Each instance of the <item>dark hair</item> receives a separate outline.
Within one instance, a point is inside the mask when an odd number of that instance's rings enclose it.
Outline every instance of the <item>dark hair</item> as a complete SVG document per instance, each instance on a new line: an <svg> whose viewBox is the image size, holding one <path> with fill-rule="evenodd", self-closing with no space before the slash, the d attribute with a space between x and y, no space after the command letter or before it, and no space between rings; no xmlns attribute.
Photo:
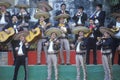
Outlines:
<svg viewBox="0 0 120 80"><path fill-rule="evenodd" d="M84 10L84 7L83 6L79 6L78 9L80 9Z"/></svg>
<svg viewBox="0 0 120 80"><path fill-rule="evenodd" d="M102 8L102 4L97 4L96 7Z"/></svg>
<svg viewBox="0 0 120 80"><path fill-rule="evenodd" d="M52 31L51 36L54 32L57 37L57 35L54 31L53 33Z"/></svg>
<svg viewBox="0 0 120 80"><path fill-rule="evenodd" d="M63 2L61 5L62 8L63 5L66 6L65 2L64 4Z"/></svg>

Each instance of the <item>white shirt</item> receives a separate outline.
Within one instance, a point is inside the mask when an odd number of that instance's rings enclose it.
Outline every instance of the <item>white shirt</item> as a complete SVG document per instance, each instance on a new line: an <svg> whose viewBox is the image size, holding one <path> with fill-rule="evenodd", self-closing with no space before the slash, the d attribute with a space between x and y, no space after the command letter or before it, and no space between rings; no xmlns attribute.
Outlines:
<svg viewBox="0 0 120 80"><path fill-rule="evenodd" d="M99 11L96 13L96 17L98 17L101 11Z"/></svg>
<svg viewBox="0 0 120 80"><path fill-rule="evenodd" d="M48 49L48 53L54 53L53 45L53 41L50 41L49 48Z"/></svg>
<svg viewBox="0 0 120 80"><path fill-rule="evenodd" d="M23 42L20 42L19 44L20 46L18 51L18 55L24 55L22 48L23 44Z"/></svg>
<svg viewBox="0 0 120 80"><path fill-rule="evenodd" d="M119 27L120 29L120 22L116 22L116 27Z"/></svg>
<svg viewBox="0 0 120 80"><path fill-rule="evenodd" d="M78 54L80 51L80 46L81 42L79 42L77 46L76 51Z"/></svg>
<svg viewBox="0 0 120 80"><path fill-rule="evenodd" d="M16 33L18 33L17 26L15 25L13 25L14 28Z"/></svg>
<svg viewBox="0 0 120 80"><path fill-rule="evenodd" d="M5 20L5 15L6 14L2 13L2 18L1 16L0 24L7 24L7 22Z"/></svg>
<svg viewBox="0 0 120 80"><path fill-rule="evenodd" d="M77 23L78 24L82 24L81 17L82 17L82 13L79 17L79 19Z"/></svg>

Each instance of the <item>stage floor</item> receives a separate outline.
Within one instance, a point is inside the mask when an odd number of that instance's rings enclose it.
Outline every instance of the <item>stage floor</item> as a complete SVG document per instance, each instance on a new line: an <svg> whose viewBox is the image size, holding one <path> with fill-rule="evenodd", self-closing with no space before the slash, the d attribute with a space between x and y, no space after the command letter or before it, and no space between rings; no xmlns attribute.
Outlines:
<svg viewBox="0 0 120 80"><path fill-rule="evenodd" d="M29 79L27 80L46 80L47 78L47 66L45 65L38 65L40 66L34 65L29 65L29 72L28 76L29 74ZM75 65L67 65L69 66L65 65L60 65L58 66L59 72L59 80L76 80L76 69ZM104 80L104 71L102 65L87 65L87 72L88 80ZM0 66L0 80L12 80L14 71L14 66ZM112 66L113 76L113 80L120 80L120 65L114 65ZM24 74L23 67L20 67L20 69L18 75L18 80L24 80ZM81 69L81 78L83 78L82 71ZM54 80L54 75L52 75L52 80Z"/></svg>

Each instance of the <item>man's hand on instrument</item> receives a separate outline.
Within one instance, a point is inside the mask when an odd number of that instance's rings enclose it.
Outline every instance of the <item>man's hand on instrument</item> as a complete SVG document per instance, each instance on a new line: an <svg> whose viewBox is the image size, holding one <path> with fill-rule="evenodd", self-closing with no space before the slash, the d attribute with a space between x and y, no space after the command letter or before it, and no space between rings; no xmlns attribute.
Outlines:
<svg viewBox="0 0 120 80"><path fill-rule="evenodd" d="M8 35L10 32L10 31L6 29L5 30L5 31Z"/></svg>

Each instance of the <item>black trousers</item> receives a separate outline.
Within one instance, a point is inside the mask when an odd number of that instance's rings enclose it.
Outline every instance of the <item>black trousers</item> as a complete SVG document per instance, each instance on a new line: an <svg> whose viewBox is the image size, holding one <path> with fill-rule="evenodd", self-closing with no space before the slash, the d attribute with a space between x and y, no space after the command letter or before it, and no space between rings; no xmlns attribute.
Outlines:
<svg viewBox="0 0 120 80"><path fill-rule="evenodd" d="M96 48L97 50L96 45L96 40L93 38L88 38L87 51L86 59L86 63L89 64L89 62L90 58L89 60L90 55L90 51L92 48L93 52L93 63L96 64L97 64L97 59L96 55L97 57Z"/></svg>
<svg viewBox="0 0 120 80"><path fill-rule="evenodd" d="M17 77L20 66L23 65L24 66L24 70L25 74L24 80L28 80L27 77L28 77L27 64L27 56L26 58L23 54L23 56L17 56L16 59L15 64L14 75L13 80L17 80Z"/></svg>
<svg viewBox="0 0 120 80"><path fill-rule="evenodd" d="M118 56L118 63L120 66L120 53Z"/></svg>
<svg viewBox="0 0 120 80"><path fill-rule="evenodd" d="M18 40L13 40L11 41L12 47L12 52L14 60L14 65L16 60L17 54L17 53L15 49L18 43Z"/></svg>

